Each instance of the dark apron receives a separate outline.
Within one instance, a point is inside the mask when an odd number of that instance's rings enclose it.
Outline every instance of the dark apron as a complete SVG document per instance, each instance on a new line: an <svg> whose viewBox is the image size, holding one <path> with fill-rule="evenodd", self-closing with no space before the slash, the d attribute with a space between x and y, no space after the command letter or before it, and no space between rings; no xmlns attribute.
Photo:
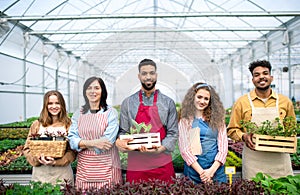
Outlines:
<svg viewBox="0 0 300 195"><path fill-rule="evenodd" d="M130 182L142 180L146 181L150 179L157 179L169 182L172 182L172 177L176 178L172 162L172 158L171 154L162 153L158 154L146 153L142 153L138 151L132 151L128 153L128 163L126 176L126 180ZM139 93L139 97L140 103L137 115L135 119L137 123L143 122L148 125L148 123L152 125L151 133L160 132L160 139L163 140L166 136L166 131L160 119L157 106L157 98L158 94L156 90L154 96L153 106L147 106L143 105L142 96L142 92Z"/></svg>

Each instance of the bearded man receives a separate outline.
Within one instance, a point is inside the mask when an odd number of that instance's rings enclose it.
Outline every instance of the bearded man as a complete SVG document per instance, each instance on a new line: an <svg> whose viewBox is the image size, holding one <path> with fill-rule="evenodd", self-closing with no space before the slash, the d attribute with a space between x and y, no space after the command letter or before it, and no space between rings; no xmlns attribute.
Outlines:
<svg viewBox="0 0 300 195"><path fill-rule="evenodd" d="M150 132L153 133L160 132L161 146L151 148L141 147L136 151L134 151L128 147L128 142L132 140L123 140L117 139L116 144L119 149L124 152L128 152L128 163L126 175L126 182L135 182L152 180L157 179L168 182L172 182L172 178L175 178L175 173L172 161L171 153L175 148L178 137L178 120L175 102L169 97L163 94L157 89L155 87L157 80L156 63L150 59L144 59L139 63L138 68L139 72L138 77L141 83L141 89L124 100L121 105L120 118L120 128L119 135L126 134L133 125L131 120L135 120L138 124L143 122L147 125L151 124L152 126Z"/></svg>

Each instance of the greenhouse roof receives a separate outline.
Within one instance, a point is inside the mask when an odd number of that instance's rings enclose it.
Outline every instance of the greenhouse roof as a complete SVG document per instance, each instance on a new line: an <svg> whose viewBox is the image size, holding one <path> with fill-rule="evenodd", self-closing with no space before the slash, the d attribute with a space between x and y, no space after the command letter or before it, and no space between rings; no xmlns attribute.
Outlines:
<svg viewBox="0 0 300 195"><path fill-rule="evenodd" d="M49 1L39 0L0 0L1 21L8 21L23 27L30 35L42 37L45 45L53 45L93 66L101 72L105 72L117 80L129 69L134 66L142 59L146 57L155 59L174 67L190 77L197 73L210 75L206 71L215 71L206 67L215 62L221 61L240 48L247 47L251 42L265 42L264 34L274 31L286 31L285 22L299 15L300 5L298 0L198 0L166 0L162 1L130 0L123 1L117 0L91 0L87 1L81 0L53 0Z"/></svg>

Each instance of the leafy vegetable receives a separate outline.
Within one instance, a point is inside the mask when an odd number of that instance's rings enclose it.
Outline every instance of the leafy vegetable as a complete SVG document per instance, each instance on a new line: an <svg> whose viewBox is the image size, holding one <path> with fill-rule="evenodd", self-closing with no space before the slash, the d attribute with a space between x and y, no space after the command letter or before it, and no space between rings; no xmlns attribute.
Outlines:
<svg viewBox="0 0 300 195"><path fill-rule="evenodd" d="M136 133L138 134L143 132L145 133L149 133L152 127L152 125L150 124L146 125L144 122L140 123L138 123L134 120L132 119L133 128L132 126L130 129L130 134L134 134Z"/></svg>
<svg viewBox="0 0 300 195"><path fill-rule="evenodd" d="M247 132L252 133L264 135L277 136L283 136L287 137L294 136L300 133L300 126L293 117L289 116L289 117L284 118L282 122L281 122L279 118L275 118L275 120L273 121L268 121L270 120L263 121L261 125L259 127L256 123L249 121L241 121L242 128L246 128Z"/></svg>

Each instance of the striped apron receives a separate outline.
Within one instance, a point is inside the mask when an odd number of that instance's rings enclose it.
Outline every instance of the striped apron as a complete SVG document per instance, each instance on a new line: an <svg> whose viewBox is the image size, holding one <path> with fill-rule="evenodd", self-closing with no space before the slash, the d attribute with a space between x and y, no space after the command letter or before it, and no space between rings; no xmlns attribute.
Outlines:
<svg viewBox="0 0 300 195"><path fill-rule="evenodd" d="M119 153L117 148L114 144L110 150L98 154L92 149L85 149L78 153L78 161L76 177L76 185L77 189L83 190L88 189L92 187L97 188L101 188L106 185L110 186L113 183L117 183L121 182L121 174ZM108 125L108 114L110 110L103 113L90 114L92 113L85 114L81 114L78 123L78 128L79 136L84 140L89 140L98 139L102 137Z"/></svg>
<svg viewBox="0 0 300 195"><path fill-rule="evenodd" d="M269 175L274 178L290 175L294 175L293 174L290 157L289 153L272 152L256 151L251 150L244 144L242 157L243 161L242 166L242 175L243 179L250 179L256 176L256 173L261 172ZM261 107L255 108L251 99L250 94L248 94L248 98L252 109L252 117L251 121L254 122L259 126L262 122L266 120L273 121L277 117L279 117L279 108L278 104L279 100L277 95L276 100L276 107Z"/></svg>

